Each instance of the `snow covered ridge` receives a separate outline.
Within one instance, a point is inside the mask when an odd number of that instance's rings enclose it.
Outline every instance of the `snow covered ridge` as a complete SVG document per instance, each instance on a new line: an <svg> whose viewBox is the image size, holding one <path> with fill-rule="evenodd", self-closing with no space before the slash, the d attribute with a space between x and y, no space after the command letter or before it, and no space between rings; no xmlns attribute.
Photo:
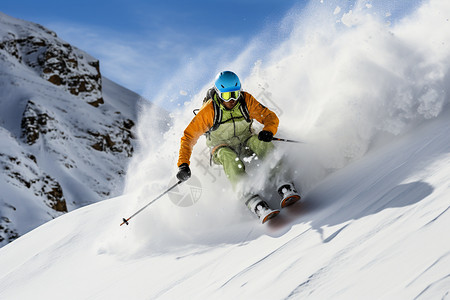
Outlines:
<svg viewBox="0 0 450 300"><path fill-rule="evenodd" d="M58 38L55 33L37 24L15 19L0 12L0 170L0 247L36 227L66 212L91 203L120 194L127 166L136 146L133 132L137 118L138 105L150 105L138 95L102 77L98 60ZM163 119L166 112L159 111Z"/></svg>
<svg viewBox="0 0 450 300"><path fill-rule="evenodd" d="M99 66L99 61L58 38L55 33L37 24L25 23L10 18L2 14L0 18L5 26L8 30L3 29L0 47L20 62L32 68L43 78L56 85L60 85L64 86L74 95L79 95L87 100L91 105L97 106L103 103L101 91L101 78Z"/></svg>

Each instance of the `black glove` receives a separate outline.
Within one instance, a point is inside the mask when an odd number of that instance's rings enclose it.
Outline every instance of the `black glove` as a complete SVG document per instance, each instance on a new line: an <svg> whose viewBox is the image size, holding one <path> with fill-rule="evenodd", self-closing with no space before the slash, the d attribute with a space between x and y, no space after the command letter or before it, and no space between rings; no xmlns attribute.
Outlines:
<svg viewBox="0 0 450 300"><path fill-rule="evenodd" d="M272 132L263 130L264 131L259 132L258 137L259 140L266 142L271 142L273 139L273 134Z"/></svg>
<svg viewBox="0 0 450 300"><path fill-rule="evenodd" d="M191 171L188 164L186 163L184 163L179 166L179 170L176 176L180 181L184 181L188 180L191 176Z"/></svg>

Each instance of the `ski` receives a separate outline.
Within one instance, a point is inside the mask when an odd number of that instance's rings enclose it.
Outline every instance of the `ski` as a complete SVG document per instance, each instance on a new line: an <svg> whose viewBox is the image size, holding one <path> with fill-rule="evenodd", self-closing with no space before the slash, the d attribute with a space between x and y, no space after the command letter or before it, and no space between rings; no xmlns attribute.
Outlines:
<svg viewBox="0 0 450 300"><path fill-rule="evenodd" d="M271 219L277 216L280 212L280 210L271 210L273 211L269 212L266 216L261 219L261 223L263 224L270 220Z"/></svg>
<svg viewBox="0 0 450 300"><path fill-rule="evenodd" d="M302 198L299 195L295 194L296 195L291 195L283 199L282 200L280 205L282 209L293 204L300 200Z"/></svg>
<svg viewBox="0 0 450 300"><path fill-rule="evenodd" d="M250 211L254 213L260 220L262 224L266 223L269 220L273 218L279 214L281 210L275 210L271 209L267 203L263 200L261 199L259 195L252 195L246 202L246 204Z"/></svg>
<svg viewBox="0 0 450 300"><path fill-rule="evenodd" d="M281 208L284 208L291 205L295 203L301 199L300 195L295 188L293 184L294 183L289 183L282 186L278 189L278 192L282 199L280 203Z"/></svg>

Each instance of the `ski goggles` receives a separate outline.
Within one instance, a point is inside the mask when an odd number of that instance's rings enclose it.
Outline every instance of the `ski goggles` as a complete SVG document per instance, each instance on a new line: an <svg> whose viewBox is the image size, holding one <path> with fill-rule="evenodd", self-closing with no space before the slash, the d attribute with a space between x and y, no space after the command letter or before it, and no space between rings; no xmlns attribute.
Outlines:
<svg viewBox="0 0 450 300"><path fill-rule="evenodd" d="M239 91L223 92L218 92L218 95L220 99L226 102L233 100L237 101L240 96L240 91L238 90Z"/></svg>

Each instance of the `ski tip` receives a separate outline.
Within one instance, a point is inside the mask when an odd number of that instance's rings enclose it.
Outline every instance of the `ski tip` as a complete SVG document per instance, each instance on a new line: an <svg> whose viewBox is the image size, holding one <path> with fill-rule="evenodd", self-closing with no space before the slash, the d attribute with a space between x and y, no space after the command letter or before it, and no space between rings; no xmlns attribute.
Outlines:
<svg viewBox="0 0 450 300"><path fill-rule="evenodd" d="M281 208L284 208L293 204L300 200L302 198L298 195L293 195L289 197L288 197L281 202Z"/></svg>
<svg viewBox="0 0 450 300"><path fill-rule="evenodd" d="M266 216L262 221L262 224L266 223L268 221L273 218L277 216L280 212L279 210L275 210L273 211Z"/></svg>

